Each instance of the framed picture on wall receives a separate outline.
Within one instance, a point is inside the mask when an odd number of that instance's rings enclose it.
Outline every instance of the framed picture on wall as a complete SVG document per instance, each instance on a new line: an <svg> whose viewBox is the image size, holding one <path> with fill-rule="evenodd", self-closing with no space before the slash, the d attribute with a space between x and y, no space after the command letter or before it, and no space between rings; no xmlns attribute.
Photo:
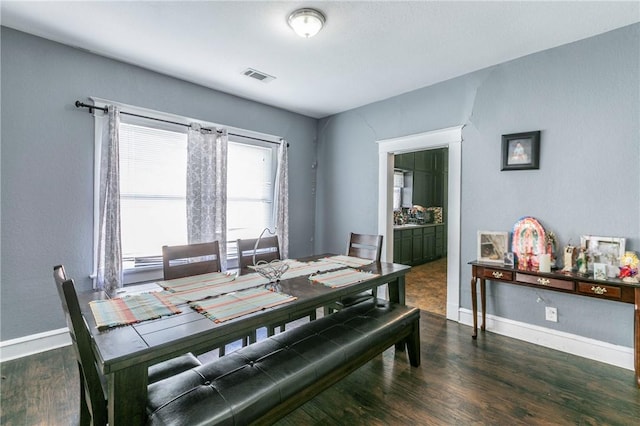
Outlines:
<svg viewBox="0 0 640 426"><path fill-rule="evenodd" d="M478 242L477 253L477 260L481 262L499 264L504 264L504 259L508 252L508 232L478 231L477 242Z"/></svg>
<svg viewBox="0 0 640 426"><path fill-rule="evenodd" d="M511 170L539 169L540 139L540 131L502 135L502 171Z"/></svg>

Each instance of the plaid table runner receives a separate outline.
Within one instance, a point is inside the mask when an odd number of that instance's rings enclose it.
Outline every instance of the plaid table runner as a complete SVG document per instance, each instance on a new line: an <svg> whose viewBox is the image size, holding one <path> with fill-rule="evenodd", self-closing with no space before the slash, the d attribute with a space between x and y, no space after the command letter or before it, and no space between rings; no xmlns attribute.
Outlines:
<svg viewBox="0 0 640 426"><path fill-rule="evenodd" d="M352 268L356 268L371 264L374 261L367 259L352 256L340 255L334 255L336 256L327 257L319 260L321 261L335 263L350 267Z"/></svg>
<svg viewBox="0 0 640 426"><path fill-rule="evenodd" d="M211 273L186 277L170 280L162 281L158 281L157 284L166 290L173 292L189 291L194 289L198 289L209 286L229 282L235 280L235 274L229 274L221 272L214 272Z"/></svg>
<svg viewBox="0 0 640 426"><path fill-rule="evenodd" d="M297 261L286 261L289 265L289 270L283 274L282 279L288 279L303 276L309 276L309 275L334 269L345 268L344 264L332 262L328 260L322 261L303 262Z"/></svg>
<svg viewBox="0 0 640 426"><path fill-rule="evenodd" d="M189 286L183 286L184 290L176 291L164 291L159 293L159 298L169 303L178 304L188 302L192 302L218 296L229 293L248 289L268 284L270 281L256 273L236 277L235 275L230 276L233 280L214 282L203 281L197 285Z"/></svg>
<svg viewBox="0 0 640 426"><path fill-rule="evenodd" d="M379 275L374 273L361 271L349 268L310 276L309 279L313 282L321 283L326 286L334 288L340 287L368 280L378 276Z"/></svg>
<svg viewBox="0 0 640 426"><path fill-rule="evenodd" d="M157 293L146 293L144 294L132 295L114 299L91 301L89 305L96 321L97 328L101 330L107 328L136 323L142 321L180 313L180 311L177 307L170 303L157 297Z"/></svg>
<svg viewBox="0 0 640 426"><path fill-rule="evenodd" d="M191 307L205 315L208 318L218 323L259 311L282 304L290 302L297 299L296 297L263 289L255 288L224 295L214 298L190 303Z"/></svg>

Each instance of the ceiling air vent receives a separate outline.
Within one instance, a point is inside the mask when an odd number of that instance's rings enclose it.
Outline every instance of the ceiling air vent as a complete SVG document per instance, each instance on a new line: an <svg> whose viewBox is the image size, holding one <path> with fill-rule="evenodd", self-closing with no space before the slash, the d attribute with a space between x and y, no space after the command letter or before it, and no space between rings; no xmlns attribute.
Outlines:
<svg viewBox="0 0 640 426"><path fill-rule="evenodd" d="M247 69L243 71L243 75L253 78L262 82L265 83L269 82L275 79L276 78L267 74L251 68L247 68Z"/></svg>

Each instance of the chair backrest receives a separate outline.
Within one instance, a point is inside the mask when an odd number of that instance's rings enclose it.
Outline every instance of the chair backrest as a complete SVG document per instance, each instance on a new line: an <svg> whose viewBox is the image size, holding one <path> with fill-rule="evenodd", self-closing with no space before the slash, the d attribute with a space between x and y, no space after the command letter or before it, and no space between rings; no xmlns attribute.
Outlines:
<svg viewBox="0 0 640 426"><path fill-rule="evenodd" d="M350 233L349 241L347 251L347 255L366 259L370 259L376 262L379 262L381 257L383 235L371 235Z"/></svg>
<svg viewBox="0 0 640 426"><path fill-rule="evenodd" d="M69 314L69 312L62 287L62 283L68 279L63 265L55 265L53 272L54 280L56 284L56 288L59 296L69 331L71 335L71 339L75 341L75 336Z"/></svg>
<svg viewBox="0 0 640 426"><path fill-rule="evenodd" d="M81 379L87 406L90 412L94 425L107 424L107 404L101 376L96 365L92 350L92 338L87 324L82 314L75 289L73 280L67 279L63 265L54 267L54 278L58 291L61 296L61 302L68 320L70 333L82 375Z"/></svg>
<svg viewBox="0 0 640 426"><path fill-rule="evenodd" d="M163 258L163 267L164 279L166 280L221 271L220 252L218 240L213 242L174 246L162 246Z"/></svg>
<svg viewBox="0 0 640 426"><path fill-rule="evenodd" d="M261 238L256 248L257 239L238 239L237 242L239 274L243 275L254 271L248 267L254 265L254 248L255 250L255 262L263 261L270 262L276 259L280 259L280 254L278 240L277 236L270 236Z"/></svg>

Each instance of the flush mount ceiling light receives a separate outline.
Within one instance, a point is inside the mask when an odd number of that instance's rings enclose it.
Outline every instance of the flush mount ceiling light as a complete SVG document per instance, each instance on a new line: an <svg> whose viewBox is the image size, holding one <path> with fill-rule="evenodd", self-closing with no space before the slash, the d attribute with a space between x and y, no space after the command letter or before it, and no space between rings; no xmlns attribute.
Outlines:
<svg viewBox="0 0 640 426"><path fill-rule="evenodd" d="M288 16L288 24L296 33L302 37L309 38L317 34L322 28L326 20L325 16L319 10L308 8L302 8L295 11Z"/></svg>

